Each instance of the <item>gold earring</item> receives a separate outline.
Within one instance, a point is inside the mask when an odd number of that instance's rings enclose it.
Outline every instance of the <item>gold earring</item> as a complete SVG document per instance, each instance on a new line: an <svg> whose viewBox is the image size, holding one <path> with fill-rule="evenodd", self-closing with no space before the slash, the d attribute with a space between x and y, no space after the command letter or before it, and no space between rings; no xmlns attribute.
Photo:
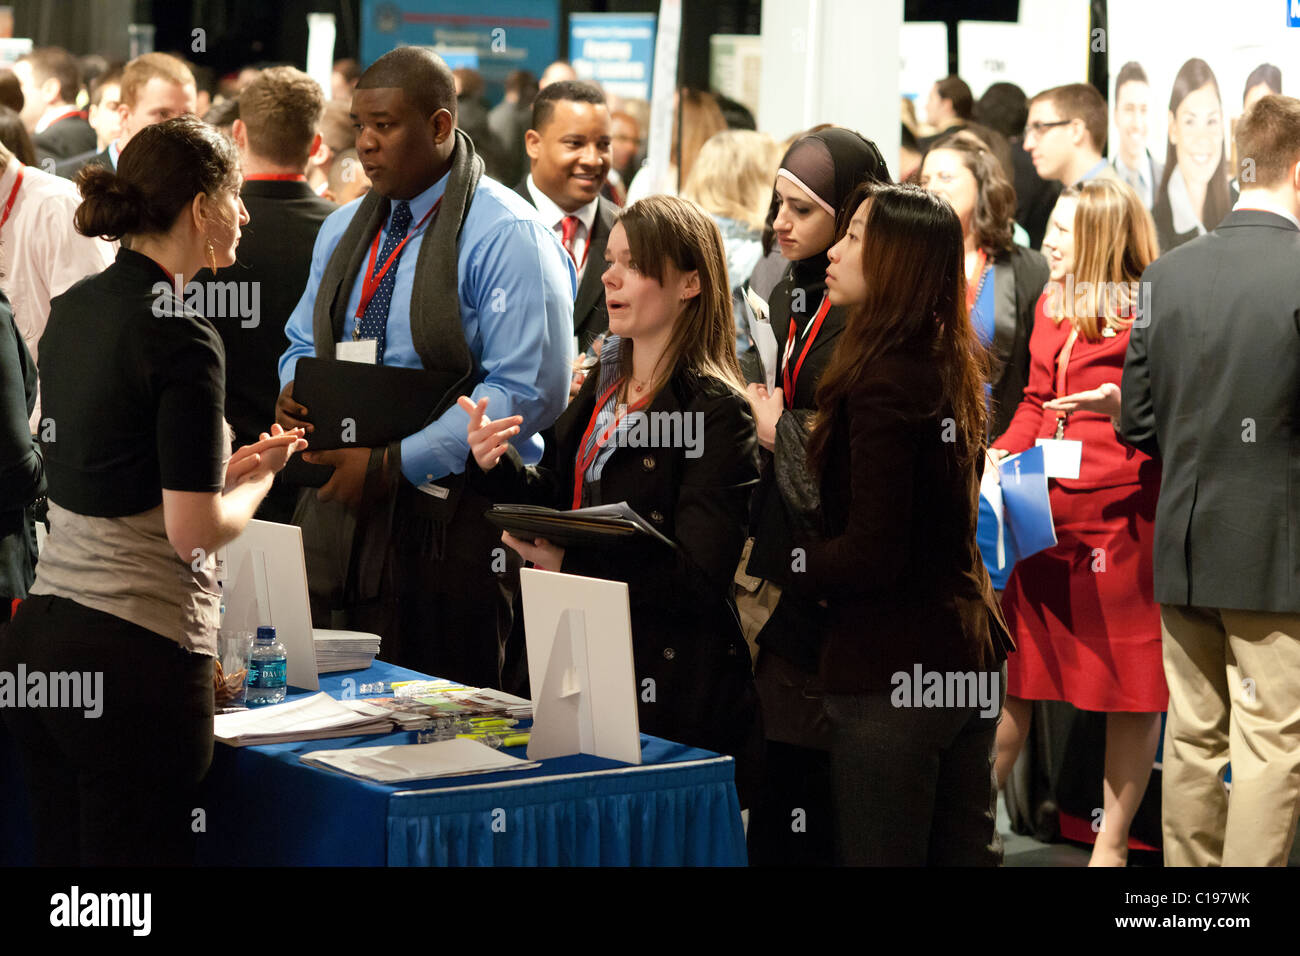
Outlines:
<svg viewBox="0 0 1300 956"><path fill-rule="evenodd" d="M206 251L210 270L215 274L218 268L216 262L215 249L210 238L206 239Z"/></svg>

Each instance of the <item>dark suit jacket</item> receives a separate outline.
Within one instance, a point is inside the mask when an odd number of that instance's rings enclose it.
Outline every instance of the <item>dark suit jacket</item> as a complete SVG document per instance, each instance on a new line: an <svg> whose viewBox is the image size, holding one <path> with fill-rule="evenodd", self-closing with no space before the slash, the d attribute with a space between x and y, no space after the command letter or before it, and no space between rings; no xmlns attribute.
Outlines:
<svg viewBox="0 0 1300 956"><path fill-rule="evenodd" d="M586 350L593 340L608 329L608 317L601 278L604 270L604 254L609 234L620 212L619 208L601 195L598 199L597 213L588 241L585 266L580 277L574 305L574 326L580 350ZM535 205L528 189L526 176L516 187L516 191L531 205Z"/></svg>
<svg viewBox="0 0 1300 956"><path fill-rule="evenodd" d="M1028 233L1030 247L1036 249L1040 247L1045 234L1050 215L1062 188L1060 182L1043 180L1037 173L1029 153L1024 148L1020 137L1009 140L1014 172L1014 183L1017 205L1015 219Z"/></svg>
<svg viewBox="0 0 1300 956"><path fill-rule="evenodd" d="M26 506L46 492L43 455L30 430L29 417L35 404L37 389L37 368L14 321L7 297L0 291L0 600L6 605L0 608L0 621L8 620L10 599L25 597L33 581L36 552L34 530L27 518Z"/></svg>
<svg viewBox="0 0 1300 956"><path fill-rule="evenodd" d="M1030 355L1029 346L1037 303L1049 278L1049 267L1040 253L1018 245L994 258L995 305L994 334L991 346L992 364L992 407L990 417L989 435L996 437L1006 430L1021 400L1029 377Z"/></svg>
<svg viewBox="0 0 1300 956"><path fill-rule="evenodd" d="M757 440L747 400L720 382L680 368L647 411L695 416L702 425L698 457L687 457L685 448L617 447L604 465L595 504L625 501L677 545L673 550L648 538L617 542L608 548L567 548L562 567L567 573L628 582L637 680L654 679L654 701L640 700L641 731L736 756L758 741L757 707L748 652L731 599L731 582L744 541L747 502L757 478ZM570 509L577 449L595 407L598 375L592 374L546 436L544 457L538 466L525 467L513 449L485 474L470 455L466 472L467 484L496 502L523 502Z"/></svg>
<svg viewBox="0 0 1300 956"><path fill-rule="evenodd" d="M33 136L33 144L35 148L38 164L45 158L51 158L57 161L94 151L97 145L97 135L86 119L80 116L63 118L49 126L41 133Z"/></svg>
<svg viewBox="0 0 1300 956"><path fill-rule="evenodd" d="M75 156L56 165L55 170L56 174L62 177L75 180L77 173L84 167L88 165L97 165L112 170L113 166L108 146L102 151Z"/></svg>
<svg viewBox="0 0 1300 956"><path fill-rule="evenodd" d="M1131 332L1122 381L1122 438L1163 462L1163 475L1156 515L1154 553L1154 597L1160 603L1291 613L1300 612L1300 269L1300 229L1274 213L1244 209L1230 213L1216 229L1161 256L1143 273L1144 313Z"/></svg>
<svg viewBox="0 0 1300 956"><path fill-rule="evenodd" d="M236 432L236 446L251 443L274 422L276 398L279 392L278 361L288 344L284 328L307 283L315 237L324 219L338 207L316 195L309 185L299 181L252 180L244 183L240 194L249 213L249 223L242 227L235 265L217 271L217 282L257 283L259 311L252 319L236 315L206 315L219 332L226 351L226 417ZM194 277L200 284L213 279L213 274L205 268Z"/></svg>
<svg viewBox="0 0 1300 956"><path fill-rule="evenodd" d="M958 465L953 442L944 440L945 407L938 371L929 356L893 351L874 361L870 374L845 399L835 420L821 484L825 539L799 541L806 550L807 570L793 576L795 590L829 603L821 675L828 693L860 693L890 690L892 674L921 665L923 671L959 672L995 669L1013 646L975 540L982 452L966 465Z"/></svg>

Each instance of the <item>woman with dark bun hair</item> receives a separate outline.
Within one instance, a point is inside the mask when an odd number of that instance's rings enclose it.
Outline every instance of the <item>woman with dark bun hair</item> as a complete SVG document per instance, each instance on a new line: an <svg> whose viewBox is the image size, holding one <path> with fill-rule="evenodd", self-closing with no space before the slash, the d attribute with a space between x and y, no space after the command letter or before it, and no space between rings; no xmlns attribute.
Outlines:
<svg viewBox="0 0 1300 956"><path fill-rule="evenodd" d="M240 533L292 452L306 446L299 432L272 426L260 441L231 453L224 417L224 351L210 322L182 302L183 284L205 265L213 269L233 264L241 225L249 220L239 197L240 178L236 150L218 131L189 116L141 129L121 153L117 170L86 166L78 180L83 199L74 219L81 234L123 240L115 262L54 299L38 357L44 414L55 426L44 446L51 527L33 585L0 644L0 671L73 675L80 684L79 701L36 708L5 708L4 716L20 750L33 814L38 862L45 865L185 864L193 861L192 807L212 754L213 672L219 609L214 552Z"/></svg>

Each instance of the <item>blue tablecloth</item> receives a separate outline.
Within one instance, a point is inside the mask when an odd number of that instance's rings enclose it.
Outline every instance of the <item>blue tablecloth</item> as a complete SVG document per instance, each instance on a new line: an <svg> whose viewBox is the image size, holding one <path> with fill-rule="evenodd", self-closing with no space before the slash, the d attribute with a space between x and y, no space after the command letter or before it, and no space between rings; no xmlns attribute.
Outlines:
<svg viewBox="0 0 1300 956"><path fill-rule="evenodd" d="M203 800L205 832L200 835L199 862L214 865L744 865L747 859L731 758L642 735L643 762L639 767L583 755L547 760L533 770L460 777L393 786L373 784L301 764L298 756L315 750L414 742L412 732L244 748L217 745ZM321 676L321 689L337 697L363 684L422 676L378 661L370 670ZM525 747L506 751L523 758Z"/></svg>

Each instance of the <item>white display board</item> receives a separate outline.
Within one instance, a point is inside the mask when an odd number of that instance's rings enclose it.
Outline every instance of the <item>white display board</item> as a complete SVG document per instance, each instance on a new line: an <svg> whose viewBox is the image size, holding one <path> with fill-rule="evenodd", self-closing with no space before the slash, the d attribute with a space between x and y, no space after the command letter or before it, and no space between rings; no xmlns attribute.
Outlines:
<svg viewBox="0 0 1300 956"><path fill-rule="evenodd" d="M219 576L222 580L225 611L223 627L231 630L255 632L260 625L275 625L278 640L286 647L288 684L298 688L317 690L319 685L301 529L296 526L253 519L243 532L219 553Z"/></svg>
<svg viewBox="0 0 1300 956"><path fill-rule="evenodd" d="M924 124L929 119L924 115L926 101L933 84L948 75L948 31L944 22L902 22L899 35L899 58L900 94L914 101L918 120Z"/></svg>
<svg viewBox="0 0 1300 956"><path fill-rule="evenodd" d="M633 764L642 762L628 590L626 583L524 568L520 576L534 721L527 752L530 761L584 753Z"/></svg>
<svg viewBox="0 0 1300 956"><path fill-rule="evenodd" d="M1089 50L1089 6L1086 0L1052 0L1049 5L1022 0L1020 21L1015 23L960 21L957 26L959 75L967 82L976 100L995 82L1011 82L1020 87L1029 97L1054 86L1087 81Z"/></svg>

